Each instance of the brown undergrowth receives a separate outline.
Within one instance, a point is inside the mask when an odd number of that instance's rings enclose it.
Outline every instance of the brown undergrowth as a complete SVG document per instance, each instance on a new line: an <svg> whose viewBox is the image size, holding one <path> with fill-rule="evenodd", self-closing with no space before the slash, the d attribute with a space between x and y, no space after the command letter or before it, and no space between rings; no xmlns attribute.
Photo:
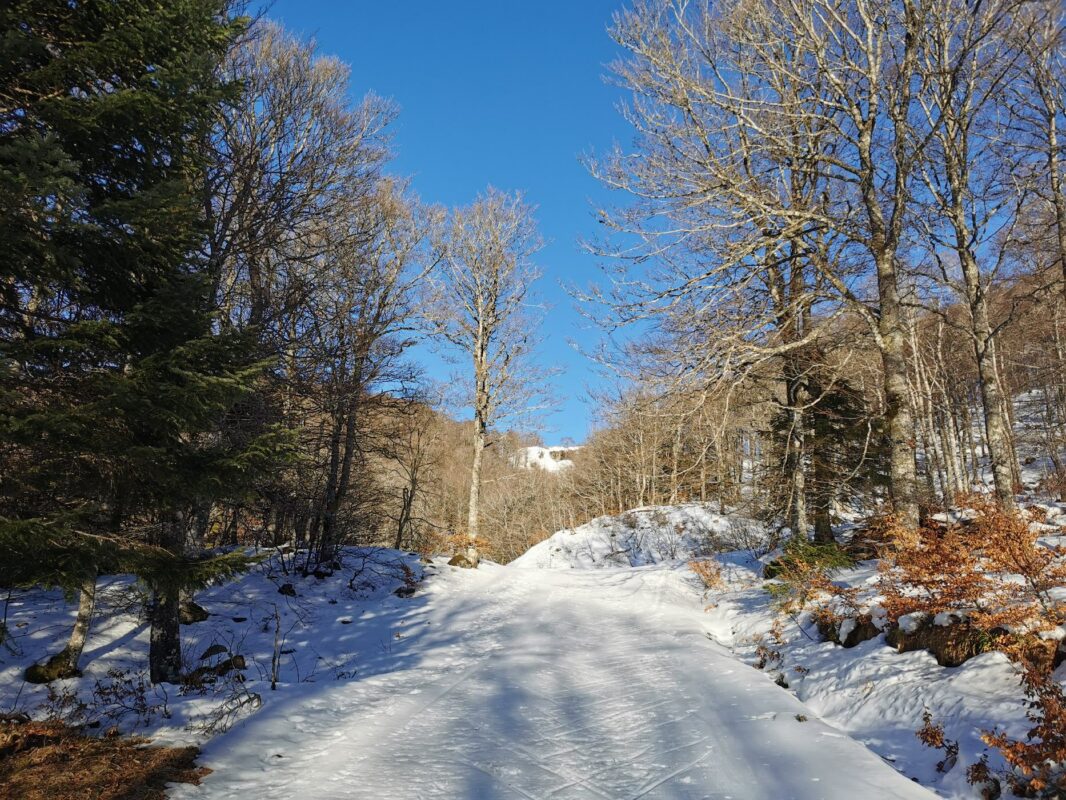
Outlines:
<svg viewBox="0 0 1066 800"><path fill-rule="evenodd" d="M726 582L724 578L720 564L715 559L694 559L688 562L688 566L701 582L707 590L720 590L726 588Z"/></svg>
<svg viewBox="0 0 1066 800"><path fill-rule="evenodd" d="M112 731L101 737L88 736L74 728L58 722L35 722L22 719L0 722L0 797L10 800L164 800L166 784L176 782L196 784L211 770L196 766L197 747L175 748L148 746L145 739L118 735Z"/></svg>
<svg viewBox="0 0 1066 800"><path fill-rule="evenodd" d="M949 524L930 521L915 530L897 527L890 531L891 547L882 553L879 586L886 617L901 641L905 638L898 627L901 618L910 615L922 621L912 636L939 635L938 642L964 638L967 652L949 662L952 666L979 652L998 649L1018 666L1031 726L1023 740L999 730L984 731L983 742L999 751L1013 770L1001 776L1015 794L1027 797L1063 797L1066 791L1066 694L1052 673L1062 654L1057 651L1056 630L1066 623L1066 606L1054 591L1066 584L1066 548L1042 543L1023 512L1004 510L985 498L968 498L963 505L974 510L971 519ZM967 770L973 784L986 784L993 778L984 759ZM940 729L928 717L918 735L927 745L945 747L929 738ZM949 748L946 760L954 760Z"/></svg>
<svg viewBox="0 0 1066 800"><path fill-rule="evenodd" d="M875 622L860 589L834 583L832 575L842 564L829 552L803 540L789 548L772 575L777 579L770 587L782 612L809 611L824 636L847 647L885 632L888 643L900 650L929 650L942 666L957 666L979 653L998 649L1017 665L1031 728L1023 740L999 730L984 731L983 741L1001 753L1011 770L995 777L984 759L967 769L971 783L988 786L1000 780L1022 797L1066 797L1066 693L1052 673L1065 656L1057 641L1061 627L1066 626L1066 606L1057 590L1066 585L1066 548L1043 542L1025 512L1004 510L983 497L968 497L959 504L971 510L967 519L950 523L929 519L916 529L896 524L890 517L872 520L861 538L862 553L850 552L853 557L880 557L878 583L883 618ZM917 734L926 745L945 751L938 769L948 771L957 759L958 745L943 736L943 729L927 714Z"/></svg>

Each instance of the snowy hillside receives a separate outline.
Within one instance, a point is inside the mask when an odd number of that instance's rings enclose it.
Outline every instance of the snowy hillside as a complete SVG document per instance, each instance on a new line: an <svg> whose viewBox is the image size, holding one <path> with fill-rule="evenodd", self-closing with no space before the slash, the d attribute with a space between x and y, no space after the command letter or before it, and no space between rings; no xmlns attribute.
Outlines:
<svg viewBox="0 0 1066 800"><path fill-rule="evenodd" d="M865 744L909 775L947 797L978 798L983 787L969 784L966 768L987 759L994 771L1007 768L1000 754L982 742L982 734L995 729L1022 740L1033 726L1026 697L1022 693L1019 667L996 650L971 657L959 666L943 666L924 648L902 653L887 641L885 629L857 632L855 622L845 621L837 632L842 641L853 632L862 634L847 640L848 648L826 640L808 610L789 617L777 609L762 574L766 558L757 561L750 554L737 552L714 556L721 568L722 584L705 591L704 627L708 636L792 691L813 712ZM879 611L878 562L870 559L833 575L835 584L856 591L859 602L872 607L873 625L884 626L883 611ZM1063 504L1036 504L1032 507L1054 524L1033 523L1048 535L1043 541L1052 546L1066 543L1066 536L1058 536L1066 522ZM927 715L943 729L944 741L957 750L952 753L924 746L916 735ZM1066 662L1052 676L1066 686ZM1066 586L1051 592L1066 601ZM936 625L951 625L951 620L937 618Z"/></svg>
<svg viewBox="0 0 1066 800"><path fill-rule="evenodd" d="M986 758L994 770L1005 767L1001 756L981 740L983 732L995 729L1023 739L1031 726L1017 668L1000 652L984 653L954 668L944 667L926 650L902 653L887 643L884 632L847 649L824 638L808 612L790 618L777 609L761 572L772 555L757 558L752 550L763 532L756 522L723 516L697 503L679 506L641 509L614 517L602 517L575 529L560 531L511 564L524 569L575 569L603 574L606 581L631 582L629 575L640 575L645 584L656 584L659 597L683 606L685 593L701 595L699 623L706 636L802 700L809 712L865 744L906 775L950 798L976 798L982 789L967 782L966 768ZM855 588L866 601L876 603L877 561L864 561L834 576L839 585ZM958 753L947 759L944 752L924 746L916 735L927 713L942 727L949 743L957 743ZM707 590L686 565L692 557L709 559L718 564L721 583ZM1054 535L1066 522L1062 504L1035 504L1034 513L1054 524L1041 526ZM1066 663L1054 675L1066 684Z"/></svg>
<svg viewBox="0 0 1066 800"><path fill-rule="evenodd" d="M183 800L339 800L350 798L416 797L431 800L528 798L701 800L710 796L755 800L853 798L925 800L933 795L815 714L767 676L740 663L705 635L703 603L690 572L681 563L588 570L519 569L486 563L476 571L436 565L420 585L403 580L419 561L392 551L350 552L345 569L323 579L286 577L275 565L196 596L211 617L182 627L191 667L213 643L228 650L202 661L217 669L221 659L243 656L243 677L151 693L144 713L121 714L126 727L153 734L160 741L202 741L201 763L211 771L199 786L175 786L170 796ZM27 592L16 597L8 619L20 634L4 657L3 706L49 715L57 706L19 681L19 668L59 644L74 609L53 593ZM129 582L113 581L88 646L95 656L85 678L56 685L57 696L72 695L99 709L93 687L110 682L115 670L142 670L146 629L128 600ZM223 725L209 726L228 697L241 704ZM281 680L272 692L268 675L275 652L281 656ZM413 597L396 597L394 591L413 586Z"/></svg>
<svg viewBox="0 0 1066 800"><path fill-rule="evenodd" d="M514 466L526 469L541 469L548 472L560 472L573 467L573 461L568 458L569 453L579 448L562 446L554 447L529 446L519 450L513 458Z"/></svg>
<svg viewBox="0 0 1066 800"><path fill-rule="evenodd" d="M808 612L785 616L775 607L755 549L766 533L755 521L721 515L705 504L636 509L557 533L506 567L489 563L468 571L391 550L347 550L341 570L316 577L294 575L280 552L244 577L196 594L207 618L181 626L189 684L165 689L144 682L147 634L140 591L127 577L101 579L100 601L86 650L85 676L43 687L22 683L24 667L63 646L76 607L56 592L18 591L8 599L7 626L12 634L0 649L0 708L148 734L161 743L199 743L210 774L199 787L181 786L172 795L185 800L302 800L405 796L434 799L535 797L668 799L891 798L980 798L965 769L984 758L997 770L1003 759L980 740L992 728L1022 738L1031 726L1016 667L997 651L979 655L956 667L943 667L926 651L899 653L880 632L850 648L825 641ZM867 560L833 576L876 604L877 562ZM959 748L952 754L924 746L915 735L928 713ZM1066 504L1039 505L1048 537L1066 523ZM719 565L711 589L691 569L692 559ZM1066 682L1066 664L1054 676Z"/></svg>
<svg viewBox="0 0 1066 800"><path fill-rule="evenodd" d="M981 732L999 727L1021 737L1029 727L1016 669L1002 653L992 652L975 657L956 669L941 667L930 653L923 651L901 653L887 644L883 634L849 649L824 640L806 613L790 621L774 610L760 574L762 565L738 553L719 556L726 582L720 590L707 592L704 625L707 635L793 692L815 714L865 744L903 772L948 797L977 798L979 790L967 783L965 768L987 754L995 766L1002 767L1002 760L981 742ZM927 711L944 729L946 737L960 744L956 761L942 773L936 767L945 754L923 746L916 735ZM865 587L877 576L876 562L865 562L837 577L848 586Z"/></svg>
<svg viewBox="0 0 1066 800"><path fill-rule="evenodd" d="M599 517L576 528L559 531L512 562L511 566L543 568L585 568L611 566L637 566L674 560L682 560L718 551L744 548L751 541L762 538L762 529L759 523L747 519L725 516L715 512L710 504L689 503L672 506L639 508L621 515Z"/></svg>
<svg viewBox="0 0 1066 800"><path fill-rule="evenodd" d="M148 626L143 616L144 589L127 575L100 578L96 608L83 658L84 678L53 682L54 697L49 697L48 687L23 682L24 668L59 651L66 643L78 604L65 600L61 591L13 590L7 598L6 625L10 634L0 647L0 710L58 717L153 736L166 743L195 742L220 731L263 706L321 684L342 683L393 668L393 662L382 658L384 650L398 650L406 613L422 603L416 593L427 569L416 556L385 549L346 549L341 569L319 577L291 574L285 555L277 554L234 581L198 592L195 599L204 618L181 626L183 659L191 683L176 690L147 683Z"/></svg>
<svg viewBox="0 0 1066 800"><path fill-rule="evenodd" d="M1060 463L1063 453L1057 453L1060 443L1051 438L1057 427L1057 421L1042 391L1032 391L1016 395L1013 399L1013 427L1016 448L1020 462L1020 475L1025 488L1033 490L1055 474L1056 468L1051 454L1055 452ZM986 485L991 485L991 474L981 476Z"/></svg>

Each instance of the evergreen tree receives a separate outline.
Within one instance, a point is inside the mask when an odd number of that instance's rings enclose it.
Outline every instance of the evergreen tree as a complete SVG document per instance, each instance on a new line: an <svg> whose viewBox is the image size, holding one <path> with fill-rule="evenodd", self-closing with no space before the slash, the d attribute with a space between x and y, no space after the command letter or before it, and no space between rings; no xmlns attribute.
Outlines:
<svg viewBox="0 0 1066 800"><path fill-rule="evenodd" d="M89 0L69 3L23 0L0 8L0 239L5 256L0 276L0 584L42 583L90 592L99 573L131 569L152 587L152 681L178 679L178 591L240 567L240 557L199 561L184 551L192 509L236 492L277 457L279 442L270 434L237 443L223 435L223 420L253 388L263 365L254 363L249 340L214 326L208 269L198 256L203 240L204 142L217 110L239 88L220 82L218 64L243 23L229 15L225 0ZM79 652L64 652L58 666L73 672Z"/></svg>
<svg viewBox="0 0 1066 800"><path fill-rule="evenodd" d="M886 488L888 481L888 462L883 421L871 415L861 391L826 365L823 353L815 351L809 357L804 372L804 391L811 401L802 414L802 432L805 506L810 510L813 527L813 540L822 543L832 542L831 511L834 504L853 500ZM769 438L771 445L768 470L773 473L784 463L788 439L793 419L786 409L771 416ZM766 482L765 513L771 519L784 518L787 514L790 487L786 481L772 477Z"/></svg>
<svg viewBox="0 0 1066 800"><path fill-rule="evenodd" d="M871 495L877 490L886 491L888 484L888 454L883 421L871 416L862 393L841 376L820 375L817 371L811 377L810 392L819 400L810 408L806 441L809 453L808 504L812 512L815 540L824 543L833 541L830 513L835 502L850 501Z"/></svg>

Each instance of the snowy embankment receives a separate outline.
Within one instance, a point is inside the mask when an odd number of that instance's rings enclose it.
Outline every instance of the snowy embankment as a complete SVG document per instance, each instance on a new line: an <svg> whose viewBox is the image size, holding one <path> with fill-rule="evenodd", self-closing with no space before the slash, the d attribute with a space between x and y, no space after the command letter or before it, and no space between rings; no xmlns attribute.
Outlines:
<svg viewBox="0 0 1066 800"><path fill-rule="evenodd" d="M296 577L276 557L235 581L196 594L209 617L181 628L188 669L201 678L165 692L143 682L148 630L141 618L144 597L129 579L105 578L86 653L84 678L54 683L52 692L21 682L24 667L63 647L75 609L56 592L20 592L9 598L6 624L13 635L0 650L0 710L73 715L155 737L161 743L202 743L204 765L213 771L200 787L175 788L175 797L301 800L357 797L496 798L921 798L934 796L915 781L950 797L976 797L963 772L985 751L979 732L994 727L1022 737L1029 726L1015 669L1000 654L988 653L948 670L924 652L898 653L880 636L849 649L823 641L805 616L790 618L775 611L751 548L765 537L757 524L694 503L639 510L555 534L509 566L462 570L394 551L349 551L343 567L331 575ZM915 734L927 709L959 745L958 762L936 770L945 753L922 747ZM706 591L688 565L691 559L715 559L725 583ZM875 563L865 562L837 577L872 593Z"/></svg>
<svg viewBox="0 0 1066 800"><path fill-rule="evenodd" d="M744 547L762 537L762 531L755 522L714 512L709 504L688 503L672 506L638 508L617 516L602 516L576 528L562 530L534 546L509 565L526 568L587 568L608 566L625 567L688 559L692 557Z"/></svg>
<svg viewBox="0 0 1066 800"><path fill-rule="evenodd" d="M362 797L481 798L811 798L924 798L932 796L837 729L815 718L798 699L706 637L701 599L690 571L680 562L608 569L546 570L485 564L478 570L453 569L436 560L410 597L406 588L422 577L418 559L392 551L358 551L332 576L298 578L269 563L234 582L196 594L209 618L182 627L189 669L219 670L227 659L241 658L234 670L183 689L124 696L125 710L112 707L92 690L144 672L148 628L138 616L142 599L127 579L107 579L86 653L86 676L56 684L50 704L43 689L21 685L21 669L62 646L75 609L55 592L24 592L12 597L7 619L16 635L3 655L3 704L39 714L58 712L65 696L85 703L93 716L113 711L123 727L154 736L159 742L194 741L203 744L202 764L213 771L199 787L174 787L173 797L298 800ZM270 690L273 661L280 663L277 690Z"/></svg>
<svg viewBox="0 0 1066 800"><path fill-rule="evenodd" d="M728 518L690 506L640 510L636 527L621 517L603 517L576 529L559 532L530 550L515 565L559 569L602 569L613 573L619 564L653 564L647 571L675 575L689 573L691 591L702 593L701 625L707 636L728 649L736 658L759 669L766 678L788 688L816 716L857 739L909 777L947 797L972 798L981 796L966 780L966 768L986 755L993 769L1005 767L1001 756L982 742L981 733L995 728L1022 740L1031 726L1017 668L999 651L979 655L954 668L940 666L930 653L923 651L901 653L886 643L884 633L849 649L825 640L806 612L792 618L777 610L762 575L764 563L749 550L728 548L729 541L739 544L758 538L751 521ZM837 584L858 588L864 601L876 607L877 561L864 561L833 576ZM715 542L727 545L711 557L721 565L722 586L704 590L686 566L687 559L706 557ZM944 728L945 737L959 743L958 756L945 762L945 752L924 747L916 735L926 713ZM1044 526L1049 536L1066 528L1066 505L1046 504L1036 507L1051 524ZM708 537L689 535L673 527L682 520L699 520ZM1066 663L1058 669L1054 677L1066 685Z"/></svg>
<svg viewBox="0 0 1066 800"><path fill-rule="evenodd" d="M258 709L324 685L394 669L396 661L391 656L411 607L421 604L418 598L401 598L422 580L424 568L418 556L390 550L353 548L344 551L342 568L315 577L292 574L287 556L277 553L234 581L197 592L195 599L207 618L181 626L184 667L191 678L187 686L152 686L148 681L149 627L143 616L145 589L128 576L106 576L99 580L95 613L82 659L83 678L52 682L50 687L23 682L24 669L64 648L77 607L59 591L12 591L5 600L8 637L0 647L0 713L27 713L35 717L53 717L103 730L112 726L169 744L199 743Z"/></svg>

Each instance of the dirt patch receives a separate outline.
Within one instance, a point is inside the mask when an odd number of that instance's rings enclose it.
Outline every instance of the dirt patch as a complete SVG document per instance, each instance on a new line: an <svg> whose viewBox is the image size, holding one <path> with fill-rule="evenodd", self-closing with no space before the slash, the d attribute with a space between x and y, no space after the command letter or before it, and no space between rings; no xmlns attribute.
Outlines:
<svg viewBox="0 0 1066 800"><path fill-rule="evenodd" d="M197 784L211 770L196 766L197 747L174 748L148 746L145 739L113 735L100 737L88 736L62 724L19 721L0 722L0 797L20 800L164 800L166 784L174 782Z"/></svg>
<svg viewBox="0 0 1066 800"><path fill-rule="evenodd" d="M959 622L949 625L935 625L931 620L925 620L912 631L905 631L898 627L891 628L886 635L886 641L901 653L919 650L926 650L932 654L939 665L949 667L958 667L972 657L996 648L997 634L978 629L966 623Z"/></svg>
<svg viewBox="0 0 1066 800"><path fill-rule="evenodd" d="M869 614L863 614L856 618L847 620L842 623L834 619L815 618L819 631L825 640L831 641L846 648L852 648L863 642L878 637L883 631L876 626ZM846 629L848 633L842 633Z"/></svg>

